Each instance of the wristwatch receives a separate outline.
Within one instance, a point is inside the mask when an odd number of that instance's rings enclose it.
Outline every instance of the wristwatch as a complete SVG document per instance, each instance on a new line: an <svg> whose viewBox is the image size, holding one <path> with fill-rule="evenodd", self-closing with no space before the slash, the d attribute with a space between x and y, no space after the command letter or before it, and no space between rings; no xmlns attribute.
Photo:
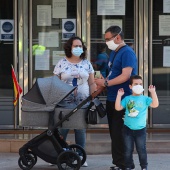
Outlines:
<svg viewBox="0 0 170 170"><path fill-rule="evenodd" d="M109 81L105 80L104 85L106 87L108 87L108 82Z"/></svg>

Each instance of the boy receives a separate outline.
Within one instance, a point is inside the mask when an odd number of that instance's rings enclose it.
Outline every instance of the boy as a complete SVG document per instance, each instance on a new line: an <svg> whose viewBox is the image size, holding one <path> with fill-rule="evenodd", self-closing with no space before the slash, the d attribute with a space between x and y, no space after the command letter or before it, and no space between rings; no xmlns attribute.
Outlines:
<svg viewBox="0 0 170 170"><path fill-rule="evenodd" d="M155 89L155 86L151 85L150 85L148 90L151 94L151 97L146 96L142 95L142 94L144 90L142 84L142 80L141 76L135 75L130 78L130 84L129 86L131 90L132 88L132 95L126 96L121 102L121 98L124 94L124 90L122 88L118 90L117 96L115 104L115 109L119 111L125 109L124 125L123 130L123 136L125 151L124 155L125 163L125 170L131 170L132 165L134 164L133 161L133 154L134 144L135 142L137 152L139 157L140 165L142 170L147 170L147 162L146 141L146 120L147 110L149 106L153 108L157 108L159 104L157 96Z"/></svg>

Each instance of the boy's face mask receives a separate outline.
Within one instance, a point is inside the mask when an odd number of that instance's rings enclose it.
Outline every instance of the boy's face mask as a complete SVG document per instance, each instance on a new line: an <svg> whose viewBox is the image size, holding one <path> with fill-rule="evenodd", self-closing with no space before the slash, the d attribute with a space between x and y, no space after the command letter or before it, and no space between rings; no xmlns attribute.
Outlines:
<svg viewBox="0 0 170 170"><path fill-rule="evenodd" d="M132 87L132 91L136 94L141 94L144 90L142 85L136 85Z"/></svg>

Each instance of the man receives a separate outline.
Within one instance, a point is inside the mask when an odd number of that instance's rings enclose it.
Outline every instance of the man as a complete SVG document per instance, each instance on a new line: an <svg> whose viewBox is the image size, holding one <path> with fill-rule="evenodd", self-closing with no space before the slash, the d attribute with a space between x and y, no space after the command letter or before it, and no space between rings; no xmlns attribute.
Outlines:
<svg viewBox="0 0 170 170"><path fill-rule="evenodd" d="M131 91L129 87L129 79L131 75L133 75L137 74L137 59L133 49L124 43L124 36L123 32L119 26L110 26L105 32L105 40L108 47L112 51L110 54L108 66L109 68L109 74L107 78L105 79L95 79L96 84L99 86L103 86L107 88L107 95L106 108L108 121L111 140L112 156L113 161L111 162L115 165L112 167L110 167L110 170L123 170L124 168L124 152L122 136L123 118L124 114L124 110L120 111L116 111L115 108L115 102L117 94L118 89L123 88L125 92L124 97L131 94ZM134 165L130 168L134 170Z"/></svg>

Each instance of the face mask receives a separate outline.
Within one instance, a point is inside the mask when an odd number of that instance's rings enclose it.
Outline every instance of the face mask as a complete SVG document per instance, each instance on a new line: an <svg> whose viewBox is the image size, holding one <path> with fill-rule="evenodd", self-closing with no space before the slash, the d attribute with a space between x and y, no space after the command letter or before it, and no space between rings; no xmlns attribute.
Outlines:
<svg viewBox="0 0 170 170"><path fill-rule="evenodd" d="M116 37L114 39L107 42L106 43L108 47L110 50L114 50L115 52L116 48L120 45L119 44L115 44L114 41L114 40Z"/></svg>
<svg viewBox="0 0 170 170"><path fill-rule="evenodd" d="M139 85L136 85L132 87L132 91L136 94L140 94L144 91L143 86Z"/></svg>
<svg viewBox="0 0 170 170"><path fill-rule="evenodd" d="M76 47L72 49L72 53L73 55L78 57L83 53L83 49L79 47Z"/></svg>

